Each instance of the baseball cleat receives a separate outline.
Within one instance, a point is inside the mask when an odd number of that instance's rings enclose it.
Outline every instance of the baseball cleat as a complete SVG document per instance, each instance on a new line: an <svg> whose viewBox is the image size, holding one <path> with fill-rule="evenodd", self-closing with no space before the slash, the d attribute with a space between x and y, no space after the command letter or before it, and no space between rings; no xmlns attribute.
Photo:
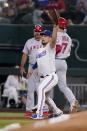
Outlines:
<svg viewBox="0 0 87 131"><path fill-rule="evenodd" d="M33 114L31 118L33 119L40 120L45 118L41 115L39 114Z"/></svg>
<svg viewBox="0 0 87 131"><path fill-rule="evenodd" d="M72 102L70 109L70 113L73 113L78 112L79 108L80 108L80 104L79 104L78 100L76 100Z"/></svg>
<svg viewBox="0 0 87 131"><path fill-rule="evenodd" d="M49 115L48 118L53 118L58 117L64 114L63 113L63 112L58 113L60 114L54 113Z"/></svg>
<svg viewBox="0 0 87 131"><path fill-rule="evenodd" d="M50 111L43 111L43 115L46 116L48 116L49 112ZM32 112L34 113L38 110L34 110Z"/></svg>
<svg viewBox="0 0 87 131"><path fill-rule="evenodd" d="M44 105L43 112L43 114L45 117L48 116L49 112L48 107L47 109ZM32 108L32 111L34 114L37 110L37 104L36 106Z"/></svg>
<svg viewBox="0 0 87 131"><path fill-rule="evenodd" d="M27 118L31 118L32 117L32 113L36 113L35 112L31 112L27 111L26 113L25 111L24 117ZM44 117L48 117L49 112L48 114L48 112L43 112Z"/></svg>
<svg viewBox="0 0 87 131"><path fill-rule="evenodd" d="M49 114L49 112L43 112L44 117L45 116L48 116Z"/></svg>

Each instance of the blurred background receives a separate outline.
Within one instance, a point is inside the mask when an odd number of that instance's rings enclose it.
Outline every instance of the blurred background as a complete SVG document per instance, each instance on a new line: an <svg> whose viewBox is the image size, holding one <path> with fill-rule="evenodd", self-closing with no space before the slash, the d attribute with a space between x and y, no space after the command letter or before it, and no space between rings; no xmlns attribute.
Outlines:
<svg viewBox="0 0 87 131"><path fill-rule="evenodd" d="M71 55L67 61L68 63L67 82L69 86L72 90L79 101L81 105L82 108L87 108L87 0L0 0L0 109L5 108L9 108L9 106L7 106L5 96L3 96L4 85L7 79L8 75L16 75L20 77L20 73L19 68L15 68L16 65L20 65L22 50L27 39L31 38L33 35L33 28L35 24L40 24L47 28L52 29L52 24L49 18L46 13L46 10L51 10L52 8L56 8L59 14L63 17L67 19L69 24L67 31L70 36L71 36L72 40L72 48ZM16 107L13 106L14 101L10 101L12 108L19 108L25 110L26 97L27 89L27 84L23 85L25 86L20 87L19 91L23 91L24 94L25 92L24 99L21 94L20 92L19 95L19 105ZM54 99L58 105L62 108L67 109L68 104L66 100L62 94L55 87L54 94ZM27 68L27 63L26 65L26 70Z"/></svg>

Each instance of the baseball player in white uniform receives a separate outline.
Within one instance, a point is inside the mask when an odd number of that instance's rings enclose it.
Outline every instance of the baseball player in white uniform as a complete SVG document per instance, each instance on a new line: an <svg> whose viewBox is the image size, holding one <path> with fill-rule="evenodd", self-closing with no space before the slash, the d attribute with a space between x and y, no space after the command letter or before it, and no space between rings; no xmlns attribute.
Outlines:
<svg viewBox="0 0 87 131"><path fill-rule="evenodd" d="M46 100L48 104L49 102L49 105L55 114L59 115L63 113L58 107L57 109L57 107L52 99L50 98L49 93L52 88L58 83L58 78L56 73L54 72L56 71L55 64L55 45L56 43L57 29L59 27L55 26L54 25L53 32L52 34L49 30L45 30L41 33L42 37L42 43L43 47L39 49L38 50L36 57L37 62L35 64L32 68L33 68L33 71L36 67L38 70L38 74L40 77L40 83L38 89L38 105L37 109L36 114L34 114L32 115L32 119L43 119L43 107ZM32 71L32 69L30 72L31 75Z"/></svg>
<svg viewBox="0 0 87 131"><path fill-rule="evenodd" d="M23 51L23 55L22 56L20 69L21 73L22 76L24 72L25 74L24 66L27 60L27 57L29 57L29 64L28 73L29 71L32 67L33 65L36 61L36 54L38 49L42 47L41 41L41 37L40 34L43 29L44 28L40 25L35 25L34 30L34 37L28 40L27 41L25 44ZM27 75L29 77L28 81L28 89L27 98L26 107L26 111L25 115L28 116L30 111L31 114L31 111L34 106L34 92L35 92L37 88L37 84L39 80L37 72L37 68L36 70L34 70L30 78L29 76L29 72Z"/></svg>
<svg viewBox="0 0 87 131"><path fill-rule="evenodd" d="M71 48L72 41L68 34L63 30L66 29L67 25L67 20L65 18L61 17L59 17L58 20L58 24L59 28L57 33L56 48L56 70L58 77L58 85L61 92L64 93L65 97L66 97L70 104L70 112L76 112L79 106L78 102L75 97L71 90L67 87L66 81L67 65L66 59L70 56Z"/></svg>

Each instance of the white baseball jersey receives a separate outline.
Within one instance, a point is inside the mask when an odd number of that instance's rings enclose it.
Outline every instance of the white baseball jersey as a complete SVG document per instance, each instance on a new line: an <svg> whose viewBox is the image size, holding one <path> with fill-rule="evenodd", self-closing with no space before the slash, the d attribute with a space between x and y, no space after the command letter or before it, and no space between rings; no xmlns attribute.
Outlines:
<svg viewBox="0 0 87 131"><path fill-rule="evenodd" d="M36 54L38 69L38 74L41 76L45 76L55 72L56 68L55 70L55 48L51 48L49 43L48 45L47 43L47 46L39 49L37 55Z"/></svg>
<svg viewBox="0 0 87 131"><path fill-rule="evenodd" d="M32 38L28 40L27 41L25 44L23 51L23 53L27 54L29 57L29 64L32 65L36 62L36 54L38 49L42 47L41 41L38 41L34 38Z"/></svg>
<svg viewBox="0 0 87 131"><path fill-rule="evenodd" d="M56 58L63 59L64 59L70 56L71 48L72 41L68 34L65 32L58 32L57 34L57 38L56 45L60 45L62 47L61 51L57 54L56 53Z"/></svg>

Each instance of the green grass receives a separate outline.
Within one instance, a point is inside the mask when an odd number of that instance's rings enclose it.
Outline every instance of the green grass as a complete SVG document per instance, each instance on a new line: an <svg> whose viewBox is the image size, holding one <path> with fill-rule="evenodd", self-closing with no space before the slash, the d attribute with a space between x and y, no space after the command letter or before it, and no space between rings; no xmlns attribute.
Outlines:
<svg viewBox="0 0 87 131"><path fill-rule="evenodd" d="M24 113L19 113L21 112L17 113L11 112L12 113L8 112L0 112L0 117L24 117Z"/></svg>
<svg viewBox="0 0 87 131"><path fill-rule="evenodd" d="M9 112L0 112L0 117L4 117L4 119L3 119L2 120L0 119L0 128L3 128L4 126L9 125L9 124L18 123L22 125L25 125L25 124L32 124L34 121L29 119L23 119L24 116L24 113L14 113L14 112L13 113L11 112L10 114ZM20 117L20 119L16 119L16 118L15 119L10 119L10 118L12 118L12 117ZM9 119L6 118L6 117L9 117ZM6 119L5 118L6 118ZM22 119L21 119L22 118Z"/></svg>
<svg viewBox="0 0 87 131"><path fill-rule="evenodd" d="M34 122L31 120L0 120L0 128L2 128L7 125L15 123L20 123L22 125L28 124L32 124Z"/></svg>

